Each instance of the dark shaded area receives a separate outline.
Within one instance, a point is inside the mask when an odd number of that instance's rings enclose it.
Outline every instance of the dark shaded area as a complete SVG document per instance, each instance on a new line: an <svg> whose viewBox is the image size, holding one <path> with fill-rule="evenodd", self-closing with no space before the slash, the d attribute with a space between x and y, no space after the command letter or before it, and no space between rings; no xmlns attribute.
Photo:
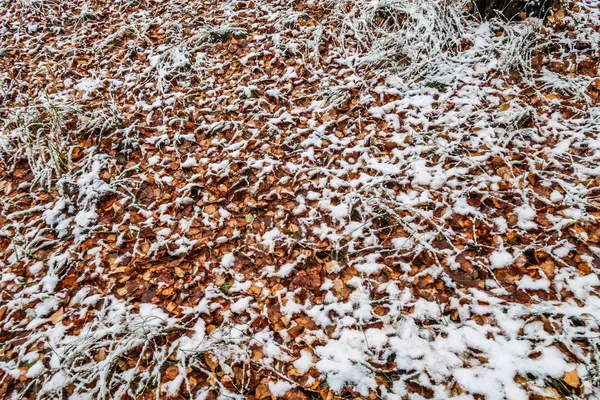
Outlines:
<svg viewBox="0 0 600 400"><path fill-rule="evenodd" d="M484 19L487 19L499 15L501 15L510 20L517 18L522 12L526 16L532 16L540 18L544 18L554 3L554 0L474 0L475 6L477 10Z"/></svg>

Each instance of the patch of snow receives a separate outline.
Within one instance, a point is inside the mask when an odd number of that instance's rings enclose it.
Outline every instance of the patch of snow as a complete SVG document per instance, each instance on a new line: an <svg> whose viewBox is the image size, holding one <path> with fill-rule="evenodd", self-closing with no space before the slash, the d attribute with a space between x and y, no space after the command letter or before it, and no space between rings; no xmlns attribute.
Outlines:
<svg viewBox="0 0 600 400"><path fill-rule="evenodd" d="M502 268L506 267L514 263L514 257L504 249L494 251L491 255L490 259L491 267L495 269Z"/></svg>

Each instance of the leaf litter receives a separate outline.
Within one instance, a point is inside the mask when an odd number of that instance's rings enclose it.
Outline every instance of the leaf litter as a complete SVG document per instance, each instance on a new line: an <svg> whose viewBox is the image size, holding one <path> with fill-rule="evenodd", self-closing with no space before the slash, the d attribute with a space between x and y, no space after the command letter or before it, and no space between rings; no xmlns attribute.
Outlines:
<svg viewBox="0 0 600 400"><path fill-rule="evenodd" d="M479 21L466 1L243 1L202 2L21 0L1 3L0 32L0 174L0 265L2 269L0 321L0 392L3 398L119 399L124 398L268 398L505 399L598 398L599 392L600 245L599 206L600 81L598 77L600 13L596 0L557 3L545 19Z"/></svg>

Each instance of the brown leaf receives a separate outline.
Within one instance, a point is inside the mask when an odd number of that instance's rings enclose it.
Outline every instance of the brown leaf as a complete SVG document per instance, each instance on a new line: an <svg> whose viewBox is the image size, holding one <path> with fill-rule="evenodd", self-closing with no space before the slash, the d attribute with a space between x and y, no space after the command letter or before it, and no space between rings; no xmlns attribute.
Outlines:
<svg viewBox="0 0 600 400"><path fill-rule="evenodd" d="M255 392L255 399L260 400L265 399L263 398L271 397L271 393L267 385L261 384L256 387Z"/></svg>
<svg viewBox="0 0 600 400"><path fill-rule="evenodd" d="M308 400L308 397L304 394L302 390L298 389L288 391L283 398L286 400Z"/></svg>
<svg viewBox="0 0 600 400"><path fill-rule="evenodd" d="M95 361L100 362L106 359L107 355L106 351L103 349L102 349L98 351L98 352L94 357Z"/></svg>
<svg viewBox="0 0 600 400"><path fill-rule="evenodd" d="M321 284L320 276L315 273L309 274L305 271L300 271L292 281L290 287L293 288L303 287L312 290L319 288Z"/></svg>
<svg viewBox="0 0 600 400"><path fill-rule="evenodd" d="M551 260L547 260L540 265L540 266L542 270L551 281L554 278L555 274L555 265L553 261Z"/></svg>
<svg viewBox="0 0 600 400"><path fill-rule="evenodd" d="M263 357L263 352L261 348L256 348L252 349L252 355L251 357L252 361L257 361L262 359Z"/></svg>
<svg viewBox="0 0 600 400"><path fill-rule="evenodd" d="M64 311L62 307L61 307L55 313L54 312L50 318L51 322L55 325L62 321L64 316Z"/></svg>
<svg viewBox="0 0 600 400"><path fill-rule="evenodd" d="M179 372L178 368L176 366L172 365L165 370L165 373L164 373L168 380L172 380L176 378L178 376Z"/></svg>
<svg viewBox="0 0 600 400"><path fill-rule="evenodd" d="M288 227L289 231L293 233L298 232L300 230L298 226L294 224L290 224Z"/></svg>
<svg viewBox="0 0 600 400"><path fill-rule="evenodd" d="M572 370L574 371L567 372L564 374L563 381L569 385L570 386L575 388L579 387L581 383L577 371L577 369Z"/></svg>
<svg viewBox="0 0 600 400"><path fill-rule="evenodd" d="M323 400L331 400L334 398L334 394L332 390L329 388L327 388L320 391L319 392L320 395Z"/></svg>
<svg viewBox="0 0 600 400"><path fill-rule="evenodd" d="M219 365L218 359L213 355L207 352L208 353L204 353L204 358L206 363L209 367L210 369L214 371Z"/></svg>

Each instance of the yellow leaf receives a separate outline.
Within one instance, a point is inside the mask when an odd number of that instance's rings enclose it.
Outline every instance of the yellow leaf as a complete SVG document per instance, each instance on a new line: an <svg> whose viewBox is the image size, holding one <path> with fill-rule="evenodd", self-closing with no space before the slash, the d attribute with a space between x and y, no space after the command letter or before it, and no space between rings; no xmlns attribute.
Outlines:
<svg viewBox="0 0 600 400"><path fill-rule="evenodd" d="M176 378L178 376L179 372L178 368L176 366L172 365L168 367L165 372L165 375L168 380L172 380Z"/></svg>
<svg viewBox="0 0 600 400"><path fill-rule="evenodd" d="M299 231L299 227L298 226L294 224L290 224L289 226L289 230L294 233Z"/></svg>
<svg viewBox="0 0 600 400"><path fill-rule="evenodd" d="M580 386L580 379L578 375L576 368L575 370L568 372L564 373L563 381L569 385L569 386L574 387L576 388Z"/></svg>
<svg viewBox="0 0 600 400"><path fill-rule="evenodd" d="M271 396L271 393L267 385L261 384L259 385L258 385L255 391L255 398L259 400L266 398Z"/></svg>
<svg viewBox="0 0 600 400"><path fill-rule="evenodd" d="M105 350L101 349L94 357L94 359L98 362L100 362L106 359L107 354Z"/></svg>
<svg viewBox="0 0 600 400"><path fill-rule="evenodd" d="M64 315L64 311L62 307L60 307L50 318L51 322L55 325L59 323L58 322L62 321Z"/></svg>

